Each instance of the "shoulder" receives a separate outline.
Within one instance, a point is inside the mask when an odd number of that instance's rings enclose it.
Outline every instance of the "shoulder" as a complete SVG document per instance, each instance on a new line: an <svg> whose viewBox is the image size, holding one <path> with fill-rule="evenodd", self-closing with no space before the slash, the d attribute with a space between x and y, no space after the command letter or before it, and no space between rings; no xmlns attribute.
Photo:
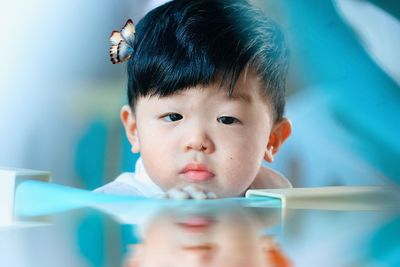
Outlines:
<svg viewBox="0 0 400 267"><path fill-rule="evenodd" d="M102 193L111 194L126 195L137 196L152 197L156 197L162 195L163 193L162 189L152 181L152 180L148 175L144 167L140 158L137 161L135 168L135 173L131 172L126 172L121 174L113 181L99 188L95 189L95 192Z"/></svg>
<svg viewBox="0 0 400 267"><path fill-rule="evenodd" d="M267 167L263 166L261 166L259 172L250 187L252 189L262 189L267 188L271 189L276 188L292 188L292 185L286 177L285 177L280 173Z"/></svg>

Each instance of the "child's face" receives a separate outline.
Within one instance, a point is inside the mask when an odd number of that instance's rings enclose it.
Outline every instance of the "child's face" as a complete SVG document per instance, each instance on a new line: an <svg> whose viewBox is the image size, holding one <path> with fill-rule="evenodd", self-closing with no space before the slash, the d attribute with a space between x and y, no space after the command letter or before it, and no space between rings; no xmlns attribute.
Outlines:
<svg viewBox="0 0 400 267"><path fill-rule="evenodd" d="M202 87L194 87L167 97L152 96L138 98L134 116L128 106L122 107L121 116L134 152L140 152L146 170L155 183L165 190L175 187L196 184L205 189L214 192L219 197L239 196L249 187L257 175L263 158L272 162L272 156L277 150L281 142L276 142L280 138L272 119L272 111L260 89L261 84L256 75L249 71L247 75L241 74L233 97L228 97L226 90L219 87L219 83ZM272 140L277 143L271 148L268 142Z"/></svg>
<svg viewBox="0 0 400 267"><path fill-rule="evenodd" d="M212 214L205 212L195 212L183 213L178 210L168 210L164 213L157 216L143 230L143 243L135 246L133 255L127 261L129 267L162 266L251 266L255 267L278 266L288 266L275 264L274 258L269 258L269 252L276 251L284 257L283 252L277 250L277 246L271 237L260 236L260 232L265 226L249 213L237 208L231 208L214 210Z"/></svg>

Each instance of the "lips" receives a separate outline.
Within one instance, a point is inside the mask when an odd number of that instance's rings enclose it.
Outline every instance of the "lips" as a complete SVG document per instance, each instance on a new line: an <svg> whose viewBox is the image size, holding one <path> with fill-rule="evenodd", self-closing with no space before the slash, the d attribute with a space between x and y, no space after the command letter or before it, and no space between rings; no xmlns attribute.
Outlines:
<svg viewBox="0 0 400 267"><path fill-rule="evenodd" d="M193 233L201 233L207 231L213 224L214 226L215 221L213 218L204 216L195 216L186 219L176 224L182 228L186 231Z"/></svg>
<svg viewBox="0 0 400 267"><path fill-rule="evenodd" d="M185 253L195 254L199 256L210 256L210 253L214 253L216 251L217 247L215 243L213 243L213 229L218 222L213 216L200 214L190 215L185 218L179 218L177 222L175 222L180 231L178 231L180 237L180 241L182 249Z"/></svg>
<svg viewBox="0 0 400 267"><path fill-rule="evenodd" d="M204 165L191 163L191 164L186 165L182 171L181 170L180 174L184 175L185 179L189 181L190 182L204 182L212 179L215 175L212 171L211 171Z"/></svg>

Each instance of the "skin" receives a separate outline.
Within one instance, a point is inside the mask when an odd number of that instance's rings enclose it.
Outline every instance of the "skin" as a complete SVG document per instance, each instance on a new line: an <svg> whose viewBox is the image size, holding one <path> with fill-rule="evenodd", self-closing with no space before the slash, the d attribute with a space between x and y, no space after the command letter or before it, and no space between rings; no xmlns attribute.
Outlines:
<svg viewBox="0 0 400 267"><path fill-rule="evenodd" d="M135 245L133 252L126 261L125 266L131 267L174 266L189 266L193 267L208 266L220 266L233 267L248 266L255 267L290 266L289 262L271 237L265 236L260 236L259 232L263 227L254 217L240 210L232 210L228 209L220 209L216 215L183 214L178 211L170 210L156 217L146 228L144 232L144 243ZM193 230L181 224L199 216L206 216L212 219L212 223L208 226ZM272 253L280 257L271 257Z"/></svg>
<svg viewBox="0 0 400 267"><path fill-rule="evenodd" d="M219 87L219 82L205 86L196 86L167 97L151 96L138 98L134 113L129 106L124 106L121 111L121 118L134 153L140 152L146 170L155 183L165 191L174 188L194 185L208 191L214 192L218 197L226 197L241 196L250 187L255 188L287 187L287 181L269 169L261 167L262 159L271 162L281 146L291 133L291 122L285 118L274 123L272 111L268 100L262 94L262 85L255 73L249 71L240 75L233 97L229 97L226 90ZM204 170L181 173L188 165L199 166ZM194 177L203 179L190 179Z"/></svg>

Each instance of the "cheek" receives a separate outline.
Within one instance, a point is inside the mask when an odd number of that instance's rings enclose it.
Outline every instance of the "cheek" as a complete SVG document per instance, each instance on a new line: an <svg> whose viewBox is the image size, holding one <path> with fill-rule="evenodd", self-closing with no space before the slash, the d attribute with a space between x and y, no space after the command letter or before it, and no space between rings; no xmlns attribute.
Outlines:
<svg viewBox="0 0 400 267"><path fill-rule="evenodd" d="M229 162L223 163L224 169L226 172L226 174L222 176L227 178L226 183L228 183L235 187L241 187L245 186L245 187L249 186L257 174L259 170L261 161L260 157L256 157L254 153L250 153L247 149L244 151L239 151L229 158Z"/></svg>
<svg viewBox="0 0 400 267"><path fill-rule="evenodd" d="M225 136L220 138L221 142L221 152L225 154L227 160L230 164L235 163L234 166L237 167L239 166L244 167L245 163L252 165L250 166L258 165L262 160L267 142L267 137L263 138L264 134L251 131L244 132L229 136Z"/></svg>
<svg viewBox="0 0 400 267"><path fill-rule="evenodd" d="M153 182L159 186L163 190L167 190L175 185L176 181L173 171L171 167L172 164L168 158L163 155L157 154L156 156L154 153L142 154L142 160L147 173Z"/></svg>
<svg viewBox="0 0 400 267"><path fill-rule="evenodd" d="M171 182L169 177L171 177L171 166L173 165L173 161L174 157L170 156L173 152L170 146L174 146L171 139L170 141L167 136L163 135L160 131L152 130L151 128L147 128L139 133L140 151L142 160L146 170L148 174L157 185L164 189L171 187Z"/></svg>
<svg viewBox="0 0 400 267"><path fill-rule="evenodd" d="M157 124L151 123L141 124L138 128L138 136L141 149L141 153L142 157L152 158L157 161L162 161L162 155L166 155L165 153L169 151L168 146L170 146L172 140L168 136L166 130L161 127Z"/></svg>
<svg viewBox="0 0 400 267"><path fill-rule="evenodd" d="M221 178L225 188L229 188L232 190L240 190L235 193L240 193L248 187L252 183L258 172L264 155L264 150L262 147L263 143L255 140L253 136L253 139L230 140L232 141L225 140L223 144L221 144L221 160L219 161L221 173Z"/></svg>

